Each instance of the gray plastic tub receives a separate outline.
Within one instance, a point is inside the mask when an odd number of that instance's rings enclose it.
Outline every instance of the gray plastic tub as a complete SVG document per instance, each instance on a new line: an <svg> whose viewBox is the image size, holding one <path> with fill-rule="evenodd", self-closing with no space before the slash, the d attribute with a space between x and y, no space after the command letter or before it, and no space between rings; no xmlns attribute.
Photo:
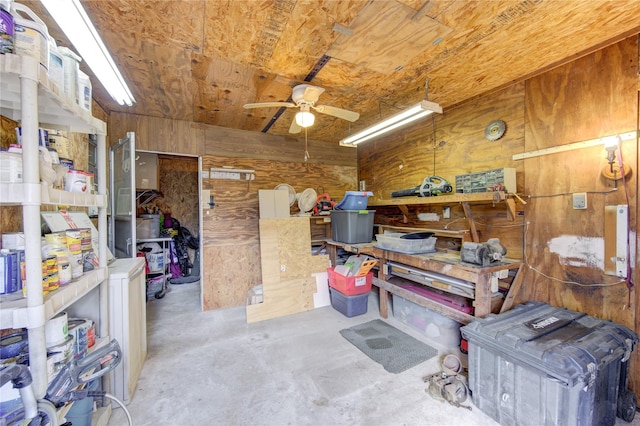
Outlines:
<svg viewBox="0 0 640 426"><path fill-rule="evenodd" d="M469 341L469 383L474 404L482 411L503 425L533 426L550 425L614 425L621 367L621 362L626 361L638 340L637 335L625 326L591 317L585 314L557 308L538 302L528 302L500 315L490 315L461 328L462 336Z"/></svg>
<svg viewBox="0 0 640 426"><path fill-rule="evenodd" d="M332 231L332 240L350 244L361 243L367 243L373 241L373 231L375 210L332 210L330 214Z"/></svg>

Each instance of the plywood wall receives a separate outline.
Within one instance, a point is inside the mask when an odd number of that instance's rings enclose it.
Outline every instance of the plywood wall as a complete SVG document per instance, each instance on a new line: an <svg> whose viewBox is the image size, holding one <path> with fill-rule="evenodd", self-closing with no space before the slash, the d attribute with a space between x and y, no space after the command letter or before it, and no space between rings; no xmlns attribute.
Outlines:
<svg viewBox="0 0 640 426"><path fill-rule="evenodd" d="M500 91L477 98L446 110L435 121L435 135L432 121L427 121L358 149L359 178L367 181L367 187L384 198L393 190L416 186L425 175L437 174L452 180L456 174L498 167L516 167L518 191L528 204L517 204L517 209L522 216L512 222L505 219L503 211L492 206L472 206L473 217L481 231L481 239L497 236L507 245L509 255L516 253L526 263L524 283L515 303L531 300L542 301L620 323L636 331L640 330L640 295L635 286L629 289L619 278L604 275L604 209L606 205L629 204L630 214L631 281L638 284L638 272L638 139L623 142L621 152L625 163L634 170L624 186L620 181L616 190L612 181L604 179L600 172L607 164L605 149L600 146L517 161L512 160L512 155L637 130L640 117L638 105L640 87L638 59L638 36L634 37ZM483 136L484 126L494 119L503 119L507 124L506 136L495 142L487 142ZM458 206L452 209L452 221L431 223L421 226L457 228L465 226L464 214ZM378 208L375 222L399 223L404 217L394 208ZM640 389L640 351L636 350L632 358L631 386L637 393ZM587 210L573 210L572 193L587 192ZM425 211L440 213L441 206L409 210L414 213ZM410 223L416 225L415 215L409 215Z"/></svg>
<svg viewBox="0 0 640 426"><path fill-rule="evenodd" d="M0 233L16 232L20 232L23 230L22 223L22 208L18 206L2 206L0 209ZM15 128L20 124L1 115L0 116L0 148L7 149L12 144L17 143Z"/></svg>
<svg viewBox="0 0 640 426"><path fill-rule="evenodd" d="M604 148L600 146L525 160L525 191L532 196L526 212L530 222L525 235L525 245L529 267L522 300L539 300L621 323L637 331L640 318L638 306L640 299L636 287L628 288L624 280L604 274L604 207L610 205L627 204L630 208L630 234L637 235L638 209L638 139L623 142L621 150L623 161L634 170L626 183L619 182L616 190L613 182L602 177L601 171L608 166ZM529 151L638 130L638 37L633 37L615 45L529 80L526 86L525 151ZM632 281L638 284L638 246L631 236L631 255ZM587 192L587 210L572 209L572 193ZM636 349L632 366L633 387L640 391L639 355Z"/></svg>
<svg viewBox="0 0 640 426"><path fill-rule="evenodd" d="M286 183L292 186L299 193L308 188L314 188L318 194L326 192L333 198L340 200L346 191L357 188L355 165L349 166L326 165L261 159L233 158L210 155L204 155L203 160L203 171L215 167L231 166L237 168L255 170L255 181L246 181L203 179L203 188L208 189L215 200L215 207L203 213L204 258L205 276L203 284L204 309L212 309L245 304L248 290L261 282L258 189L274 189L278 184ZM297 204L290 209L291 214L298 214Z"/></svg>
<svg viewBox="0 0 640 426"><path fill-rule="evenodd" d="M203 144L204 135L202 127L192 122L113 112L109 115L108 130L108 144L111 146L117 143L119 139L125 136L128 131L136 132L136 148L140 150L164 153L177 153L189 155L200 155Z"/></svg>
<svg viewBox="0 0 640 426"><path fill-rule="evenodd" d="M199 207L198 178L198 157L192 157L180 156L158 155L159 190L163 195L157 203L164 206L164 213L168 212L179 221L181 226L186 227L195 237L199 232Z"/></svg>
<svg viewBox="0 0 640 426"><path fill-rule="evenodd" d="M255 170L255 181L245 181L202 179L202 187L214 196L216 207L203 211L203 252L201 256L203 267L202 289L204 310L244 305L248 290L261 282L259 231L258 224L259 214L258 189L272 189L283 182L291 185L298 192L311 187L319 194L328 192L333 199L340 200L346 191L357 189L356 149L339 147L333 142L305 141L304 137L280 136L196 124L182 121L116 113L111 113L109 124L109 144L117 143L118 138L130 131L136 132L137 149L149 151L191 155L201 153L203 171L215 167L231 167ZM298 214L298 207L294 204L290 214ZM198 207L194 205L189 213L195 214ZM305 163L305 151L309 154ZM188 212L179 213L186 217Z"/></svg>
<svg viewBox="0 0 640 426"><path fill-rule="evenodd" d="M602 146L555 154L525 160L526 192L532 195L528 211L531 222L526 236L529 262L553 279L537 274L530 274L531 285L526 287L526 298L544 300L559 306L589 311L598 316L633 326L633 315L629 315L628 294L625 284L614 285L618 280L603 275L604 206L622 204L637 206L637 181L638 151L637 140L623 142L622 151L624 160L635 172L627 182L626 189L621 182L619 190L613 191L613 182L602 177L601 170L607 166L606 153ZM637 37L618 44L532 79L527 84L526 91L525 152L637 130L637 93L638 57ZM572 209L572 193L587 192L587 210ZM636 229L635 216L631 228Z"/></svg>
<svg viewBox="0 0 640 426"><path fill-rule="evenodd" d="M524 83L519 83L488 96L481 97L445 110L444 114L429 117L414 125L385 137L363 144L358 149L359 179L366 181L366 188L374 193L374 199L389 199L392 191L414 187L422 183L425 177L435 175L442 177L452 183L455 191L455 175L506 167L516 169L518 192L524 189L523 164L512 160L513 155L522 151L524 140ZM517 259L522 259L522 232L524 224L524 215L512 220L508 218L505 203L495 205L472 206L472 216L482 241L491 238L499 238L507 248L508 256ZM451 204L451 219L442 219L442 210L445 205L410 207L407 223L400 209L376 207L375 223L455 230L469 229L470 225L460 204ZM484 136L486 126L491 122L499 119L506 122L507 130L504 136L496 141L488 141ZM433 213L441 216L439 221L420 221L417 215L421 213ZM523 211L523 205L517 203L517 209Z"/></svg>
<svg viewBox="0 0 640 426"><path fill-rule="evenodd" d="M551 211L558 212L546 220L533 222L527 235L527 246L530 251L530 264L541 272L530 274L524 297L587 312L597 317L608 319L624 324L637 331L640 318L638 307L640 299L636 287L630 288L619 278L603 275L604 219L604 206L626 204L630 206L630 235L637 235L638 209L638 139L623 143L621 152L625 162L634 171L625 185L619 184L619 189L612 192L613 183L601 177L600 171L607 166L604 149L596 147L526 161L527 187L534 194L558 194L578 192L587 192L587 210L572 210L570 197L561 195L534 199L531 205L533 217ZM638 129L638 45L635 37L532 80L527 88L527 150L550 147L574 141L595 138ZM639 366L640 355L636 349L632 363L632 384L636 392L640 389ZM638 283L638 246L631 238L632 282ZM555 108L548 108L549 99L555 100Z"/></svg>
<svg viewBox="0 0 640 426"><path fill-rule="evenodd" d="M203 189L209 190L215 201L215 207L203 213L204 265L203 297L205 310L246 304L247 290L261 282L258 189L274 189L277 185L285 183L290 185L299 193L308 188L313 188L318 194L327 193L334 199L340 200L346 191L357 189L356 150L338 146L334 143L309 140L305 142L304 137L279 136L207 126L205 130L203 169L226 167L255 170L255 180L246 181L203 179ZM296 214L300 211L295 203L290 210L291 214ZM305 162L305 150L308 156Z"/></svg>

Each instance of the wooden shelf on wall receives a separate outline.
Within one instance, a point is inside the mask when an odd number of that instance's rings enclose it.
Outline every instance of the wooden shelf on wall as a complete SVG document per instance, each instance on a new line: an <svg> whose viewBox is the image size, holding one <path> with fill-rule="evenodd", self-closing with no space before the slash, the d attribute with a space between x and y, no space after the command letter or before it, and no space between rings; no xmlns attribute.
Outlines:
<svg viewBox="0 0 640 426"><path fill-rule="evenodd" d="M400 197L388 199L382 199L370 198L368 202L368 206L390 206L427 205L435 204L439 205L444 204L467 203L472 204L477 204L498 203L504 201L508 198L507 194L501 191L491 192L465 194L459 194L441 195L430 197Z"/></svg>
<svg viewBox="0 0 640 426"><path fill-rule="evenodd" d="M511 220L515 220L516 215L515 202L511 195L501 191L490 192L463 194L458 193L447 195L441 195L430 197L402 197L387 199L377 199L369 198L368 207L383 206L396 206L400 209L404 216L404 222L407 223L409 214L408 206L433 205L461 204L463 208L469 224L472 240L479 243L479 237L474 223L472 217L470 205L476 205L497 204L503 202L506 204L508 215Z"/></svg>

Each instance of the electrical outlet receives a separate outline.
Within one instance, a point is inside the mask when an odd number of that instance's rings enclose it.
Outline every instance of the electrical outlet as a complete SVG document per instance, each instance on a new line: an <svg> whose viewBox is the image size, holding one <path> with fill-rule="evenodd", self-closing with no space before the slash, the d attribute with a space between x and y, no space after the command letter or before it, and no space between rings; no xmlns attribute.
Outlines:
<svg viewBox="0 0 640 426"><path fill-rule="evenodd" d="M573 209L587 209L587 194L585 193L574 193L573 196Z"/></svg>
<svg viewBox="0 0 640 426"><path fill-rule="evenodd" d="M450 207L443 207L442 215L444 219L450 219Z"/></svg>

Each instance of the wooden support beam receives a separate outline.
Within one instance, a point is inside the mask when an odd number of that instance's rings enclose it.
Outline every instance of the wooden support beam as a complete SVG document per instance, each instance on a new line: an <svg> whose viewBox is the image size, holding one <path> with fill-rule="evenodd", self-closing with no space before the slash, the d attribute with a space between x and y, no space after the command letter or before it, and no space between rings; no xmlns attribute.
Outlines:
<svg viewBox="0 0 640 426"><path fill-rule="evenodd" d="M520 290L523 281L524 275L523 271L524 267L521 265L516 274L510 286L504 301L500 310L500 313L510 310L517 295Z"/></svg>
<svg viewBox="0 0 640 426"><path fill-rule="evenodd" d="M507 209L507 213L509 220L514 221L516 218L516 209L515 202L512 198L507 198L506 201Z"/></svg>
<svg viewBox="0 0 640 426"><path fill-rule="evenodd" d="M403 223L408 223L408 215L409 217L408 207L405 205L399 205L398 208L400 209L403 214Z"/></svg>
<svg viewBox="0 0 640 426"><path fill-rule="evenodd" d="M474 222L473 223L472 215L469 203L467 202L462 202L463 209L465 213L465 215L468 221L471 233L472 241L475 242L479 242L479 238L476 226Z"/></svg>

